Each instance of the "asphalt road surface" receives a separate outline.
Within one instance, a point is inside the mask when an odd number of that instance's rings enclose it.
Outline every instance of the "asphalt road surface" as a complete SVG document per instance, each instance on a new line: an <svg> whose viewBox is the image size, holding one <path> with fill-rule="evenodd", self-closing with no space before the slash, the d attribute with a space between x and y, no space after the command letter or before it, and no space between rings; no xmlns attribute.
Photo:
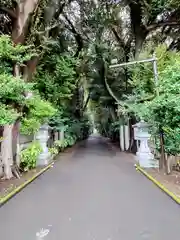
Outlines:
<svg viewBox="0 0 180 240"><path fill-rule="evenodd" d="M51 169L41 176L7 203L0 208L0 239L5 240L38 240L42 239L49 240L139 240L143 239L160 240L180 240L180 207L143 176L135 171L131 155L126 155L115 150L103 139L99 137L91 137L89 140L83 143L71 154L61 157L59 161Z"/></svg>

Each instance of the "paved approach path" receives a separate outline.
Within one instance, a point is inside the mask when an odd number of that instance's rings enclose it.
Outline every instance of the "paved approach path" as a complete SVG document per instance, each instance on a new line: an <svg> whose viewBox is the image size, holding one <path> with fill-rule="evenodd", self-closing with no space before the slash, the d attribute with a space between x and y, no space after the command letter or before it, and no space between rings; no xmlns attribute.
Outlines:
<svg viewBox="0 0 180 240"><path fill-rule="evenodd" d="M5 240L40 240L35 234L42 229L46 229L48 234L42 239L49 240L139 240L143 239L160 240L179 240L180 236L180 208L141 174L136 173L129 156L112 149L106 141L98 137L93 137L81 144L75 151L73 155L68 153L62 160L57 162L54 167L41 176L21 192L12 199L0 209L0 239Z"/></svg>

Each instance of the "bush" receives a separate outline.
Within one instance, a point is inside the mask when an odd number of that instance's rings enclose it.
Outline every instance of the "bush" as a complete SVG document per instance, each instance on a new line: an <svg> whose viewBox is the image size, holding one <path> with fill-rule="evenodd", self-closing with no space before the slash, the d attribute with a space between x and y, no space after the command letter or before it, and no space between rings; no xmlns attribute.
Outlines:
<svg viewBox="0 0 180 240"><path fill-rule="evenodd" d="M39 156L42 151L42 149L39 142L34 141L34 142L31 143L29 147L24 150L21 151L20 156L21 158L20 167L22 171L27 171L36 167L37 163L38 156Z"/></svg>
<svg viewBox="0 0 180 240"><path fill-rule="evenodd" d="M157 136L157 135L162 134L164 137L164 142L165 152L170 155L175 155L180 153L180 91L179 93L180 85L180 57L179 53L168 51L163 48L157 48L163 52L161 58L159 62L160 67L158 83L158 86L154 86L154 89L150 91L146 88L146 92L147 96L151 94L156 91L160 94L156 94L148 100L142 100L144 95L145 86L147 86L147 74L144 74L144 79L142 75L141 83L137 84L134 90L136 94L135 101L130 104L127 104L129 112L134 112L136 116L149 122L153 127L153 134ZM160 150L159 143L157 143L156 149ZM145 70L149 73L149 68ZM137 82L135 78L135 84ZM141 99L141 101L137 100Z"/></svg>
<svg viewBox="0 0 180 240"><path fill-rule="evenodd" d="M51 148L48 149L48 150L51 154L52 155L57 155L58 153L58 149L55 147Z"/></svg>
<svg viewBox="0 0 180 240"><path fill-rule="evenodd" d="M28 110L28 113L26 117L22 119L21 126L21 133L24 134L28 135L33 134L37 132L41 124L45 123L50 118L56 113L56 109L52 106L52 104L47 101L42 100L38 95L35 96L31 98L26 101L26 106Z"/></svg>
<svg viewBox="0 0 180 240"><path fill-rule="evenodd" d="M11 124L16 120L19 115L14 109L10 107L0 103L0 125L2 126L6 124Z"/></svg>
<svg viewBox="0 0 180 240"><path fill-rule="evenodd" d="M55 141L54 145L56 146L54 147L58 147L60 151L62 151L66 148L72 146L76 143L77 139L75 136L66 135L64 140L59 140Z"/></svg>

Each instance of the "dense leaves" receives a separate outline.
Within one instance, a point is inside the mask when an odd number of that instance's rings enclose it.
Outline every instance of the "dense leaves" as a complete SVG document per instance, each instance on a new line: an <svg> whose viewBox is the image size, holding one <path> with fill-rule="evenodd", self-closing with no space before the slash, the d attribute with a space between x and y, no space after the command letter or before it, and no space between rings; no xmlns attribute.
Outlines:
<svg viewBox="0 0 180 240"><path fill-rule="evenodd" d="M31 46L27 46L19 45L19 44L14 46L10 36L6 35L1 35L0 38L0 57L1 63L0 68L0 72L6 72L13 73L13 68L15 64L19 66L22 66L32 57L36 56L36 54Z"/></svg>
<svg viewBox="0 0 180 240"><path fill-rule="evenodd" d="M50 103L41 99L34 90L35 83L31 83L25 82L21 75L15 77L13 74L13 64L19 67L24 65L27 60L34 56L30 47L19 45L13 46L13 44L9 37L2 35L0 38L0 59L2 63L0 70L0 101L2 110L0 114L0 121L1 125L15 122L20 115L22 119L22 131L27 134L37 131L41 123L48 120L55 112L55 110ZM31 93L30 98L28 97L28 93Z"/></svg>
<svg viewBox="0 0 180 240"><path fill-rule="evenodd" d="M41 93L42 97L52 102L58 106L62 105L63 107L63 103L67 103L66 101L72 98L74 91L76 87L76 80L77 82L75 68L77 61L73 57L67 56L60 56L56 53L52 52L50 53L52 54L44 58L42 64L39 66L37 75L36 76L35 81L37 82L36 87L39 91Z"/></svg>
<svg viewBox="0 0 180 240"><path fill-rule="evenodd" d="M146 81L147 79L151 79L149 74L145 73L141 78L141 82L136 80L137 74L134 75L134 79L137 84L134 89L137 94L135 103L127 104L128 108L130 112L134 112L138 117L147 121L152 124L155 136L156 135L160 134L162 129L164 135L165 143L165 150L167 154L175 155L180 153L180 139L179 135L180 131L180 116L179 118L180 110L180 96L179 92L180 82L179 66L180 62L180 55L177 53L168 51L164 51L164 47L161 47L157 50L161 49L161 53L165 56L161 59L160 66L164 66L159 68L159 81L158 86L154 86L154 90L150 89L146 90L145 86L150 86ZM151 98L147 101L145 100L138 104L137 98L142 99L144 98L144 92L148 94L154 93L154 97ZM159 93L155 95L155 89ZM148 73L149 69L146 70ZM164 65L162 61L163 61L164 59ZM135 68L135 73L137 70Z"/></svg>
<svg viewBox="0 0 180 240"><path fill-rule="evenodd" d="M22 120L21 129L21 133L28 135L29 134L36 133L41 125L42 124L47 122L49 118L50 118L54 115L56 111L54 107L53 107L51 103L41 99L40 97L36 95L31 98L26 100L26 107L28 110L25 117Z"/></svg>
<svg viewBox="0 0 180 240"><path fill-rule="evenodd" d="M27 171L36 167L36 165L37 159L39 155L42 151L42 149L39 142L34 142L36 141L32 142L28 148L24 149L21 153L21 162L20 167L22 171Z"/></svg>

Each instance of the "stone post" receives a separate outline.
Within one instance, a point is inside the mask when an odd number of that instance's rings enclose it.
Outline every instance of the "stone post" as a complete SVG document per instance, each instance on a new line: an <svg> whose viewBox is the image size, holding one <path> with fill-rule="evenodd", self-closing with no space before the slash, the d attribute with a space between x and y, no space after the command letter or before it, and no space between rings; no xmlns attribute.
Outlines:
<svg viewBox="0 0 180 240"><path fill-rule="evenodd" d="M129 126L127 125L120 125L120 132L119 130L120 138L120 143L121 151L127 151L129 147Z"/></svg>
<svg viewBox="0 0 180 240"><path fill-rule="evenodd" d="M0 178L4 175L3 168L2 156L0 154Z"/></svg>
<svg viewBox="0 0 180 240"><path fill-rule="evenodd" d="M59 139L59 132L57 130L55 133L55 141L58 141Z"/></svg>
<svg viewBox="0 0 180 240"><path fill-rule="evenodd" d="M41 126L37 134L36 133L36 138L39 142L41 146L43 151L42 152L39 156L37 161L37 165L39 166L43 166L48 164L50 160L51 156L51 155L48 151L47 142L49 138L48 132L49 126L46 124L45 124Z"/></svg>
<svg viewBox="0 0 180 240"><path fill-rule="evenodd" d="M64 139L64 128L62 128L60 132L60 141L63 141Z"/></svg>

